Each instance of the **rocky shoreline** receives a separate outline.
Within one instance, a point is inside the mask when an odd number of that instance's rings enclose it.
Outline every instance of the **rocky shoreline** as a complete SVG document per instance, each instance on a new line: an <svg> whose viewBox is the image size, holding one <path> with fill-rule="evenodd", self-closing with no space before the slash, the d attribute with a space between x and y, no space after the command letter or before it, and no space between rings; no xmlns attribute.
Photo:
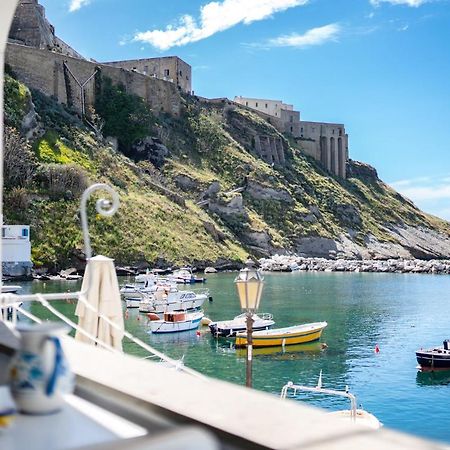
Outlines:
<svg viewBox="0 0 450 450"><path fill-rule="evenodd" d="M269 258L263 258L259 260L260 266L263 271L278 272L306 271L325 272L369 272L392 273L411 273L434 274L450 274L450 260L440 260L402 259L372 260L361 259L357 260L338 259L334 260L322 258L310 258L291 255L276 255Z"/></svg>

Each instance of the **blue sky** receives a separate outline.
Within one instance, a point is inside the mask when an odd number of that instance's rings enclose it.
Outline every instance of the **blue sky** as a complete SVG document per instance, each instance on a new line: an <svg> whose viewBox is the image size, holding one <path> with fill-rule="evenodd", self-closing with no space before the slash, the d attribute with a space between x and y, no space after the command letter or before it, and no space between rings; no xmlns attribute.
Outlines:
<svg viewBox="0 0 450 450"><path fill-rule="evenodd" d="M219 0L212 2L205 0L42 0L50 20L55 25L57 34L85 56L101 61L176 54L193 66L194 92L207 97L232 97L236 95L278 99L295 105L304 120L330 121L344 123L349 134L351 158L375 165L381 178L409 197L425 211L450 219L450 0Z"/></svg>

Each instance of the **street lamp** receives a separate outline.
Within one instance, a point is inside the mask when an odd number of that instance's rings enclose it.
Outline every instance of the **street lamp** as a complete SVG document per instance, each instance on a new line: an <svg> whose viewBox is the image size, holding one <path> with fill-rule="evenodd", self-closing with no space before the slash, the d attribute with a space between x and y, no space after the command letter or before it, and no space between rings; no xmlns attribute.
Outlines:
<svg viewBox="0 0 450 450"><path fill-rule="evenodd" d="M255 267L255 263L250 259L246 261L246 267L241 270L235 280L237 290L242 310L246 312L247 353L246 370L246 387L252 387L252 344L253 323L254 321L253 316L258 309L261 297L264 279L260 273Z"/></svg>

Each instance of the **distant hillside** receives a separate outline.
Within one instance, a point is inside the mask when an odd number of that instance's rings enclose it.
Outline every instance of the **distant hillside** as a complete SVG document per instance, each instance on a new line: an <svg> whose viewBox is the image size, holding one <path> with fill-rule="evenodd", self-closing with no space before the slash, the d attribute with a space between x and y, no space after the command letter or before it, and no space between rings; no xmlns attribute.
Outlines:
<svg viewBox="0 0 450 450"><path fill-rule="evenodd" d="M439 258L450 256L450 224L423 213L416 206L379 180L374 169L362 163L350 162L348 180L337 179L326 172L312 159L304 155L295 142L288 140L263 119L249 111L229 104L201 102L190 96L182 98L182 114L178 117L150 109L142 100L103 80L94 111L90 111L90 122L95 125L96 133L71 112L37 91L32 91L9 75L6 81L6 189L5 221L12 223L29 223L32 228L33 258L35 265L54 269L83 264L81 232L77 212L80 193L90 181L110 183L119 193L121 200L120 212L112 219L96 218L92 206L91 219L94 251L114 257L118 264L189 264L233 267L247 255L262 256L288 251L312 256L381 258L396 257ZM283 167L269 165L254 153L254 135L272 136L282 140L287 164ZM114 150L100 134L118 137L118 150Z"/></svg>

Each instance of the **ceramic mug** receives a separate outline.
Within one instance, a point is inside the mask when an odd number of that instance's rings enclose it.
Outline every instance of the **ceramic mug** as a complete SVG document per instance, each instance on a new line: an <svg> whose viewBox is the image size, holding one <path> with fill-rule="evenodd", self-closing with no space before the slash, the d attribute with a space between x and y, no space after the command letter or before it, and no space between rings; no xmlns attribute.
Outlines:
<svg viewBox="0 0 450 450"><path fill-rule="evenodd" d="M63 352L60 340L60 336L69 330L64 324L48 322L40 324L29 324L19 325L17 329L21 336L21 346L12 369L12 392L19 411L28 414L49 414L59 411L64 403L64 395L73 392L74 386L74 375L70 370Z"/></svg>

